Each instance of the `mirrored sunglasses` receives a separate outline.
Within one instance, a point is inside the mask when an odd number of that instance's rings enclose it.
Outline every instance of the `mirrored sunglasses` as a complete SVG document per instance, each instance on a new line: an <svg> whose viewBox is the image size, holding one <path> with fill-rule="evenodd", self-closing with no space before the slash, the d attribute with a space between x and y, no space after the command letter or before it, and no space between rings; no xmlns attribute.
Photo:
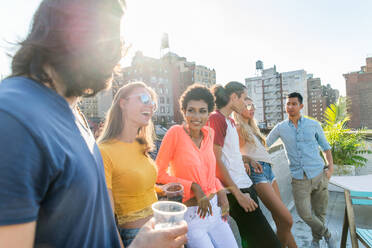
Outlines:
<svg viewBox="0 0 372 248"><path fill-rule="evenodd" d="M146 105L151 105L153 106L153 110L155 111L157 107L157 103L154 101L153 100L149 94L143 93L139 93L141 94L137 94L129 96L126 98L137 97L138 97L141 102L142 103Z"/></svg>

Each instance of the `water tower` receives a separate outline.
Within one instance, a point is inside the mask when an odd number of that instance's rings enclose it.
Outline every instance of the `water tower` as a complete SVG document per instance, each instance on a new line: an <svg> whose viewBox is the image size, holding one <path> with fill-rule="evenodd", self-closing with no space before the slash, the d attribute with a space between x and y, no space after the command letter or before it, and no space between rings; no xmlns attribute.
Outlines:
<svg viewBox="0 0 372 248"><path fill-rule="evenodd" d="M263 62L261 60L257 60L259 61L256 61L256 73L254 73L258 76L261 76L262 74L263 66Z"/></svg>

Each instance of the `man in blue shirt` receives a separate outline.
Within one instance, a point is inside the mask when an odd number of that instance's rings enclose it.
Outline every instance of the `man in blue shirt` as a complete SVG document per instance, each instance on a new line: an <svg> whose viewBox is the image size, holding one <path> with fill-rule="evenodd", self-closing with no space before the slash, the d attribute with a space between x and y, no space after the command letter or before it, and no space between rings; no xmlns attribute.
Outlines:
<svg viewBox="0 0 372 248"><path fill-rule="evenodd" d="M120 25L124 4L124 0L43 0L35 13L30 32L12 59L12 74L0 83L0 247L15 247L19 248L40 247L118 248L122 246L116 227L105 181L102 159L92 134L84 117L76 106L80 96L91 96L110 85L113 70L120 60L121 50ZM167 230L155 230L153 221L146 224L132 244L130 248L159 247L176 247L186 243L186 225Z"/></svg>
<svg viewBox="0 0 372 248"><path fill-rule="evenodd" d="M331 152L331 148L327 141L321 126L317 121L306 118L301 115L300 111L303 107L303 97L298 93L294 92L287 96L286 111L288 115L288 119L281 122L274 127L268 136L266 142L269 147L279 138L282 140L289 163L292 179L292 189L297 212L302 219L311 227L313 238L312 247L319 247L319 242L324 236L329 247L336 247L336 240L335 235L332 235L325 225L325 219L328 202L328 182L333 172L333 161ZM327 161L328 167L329 168L325 169L324 161L320 155L319 146L320 146Z"/></svg>

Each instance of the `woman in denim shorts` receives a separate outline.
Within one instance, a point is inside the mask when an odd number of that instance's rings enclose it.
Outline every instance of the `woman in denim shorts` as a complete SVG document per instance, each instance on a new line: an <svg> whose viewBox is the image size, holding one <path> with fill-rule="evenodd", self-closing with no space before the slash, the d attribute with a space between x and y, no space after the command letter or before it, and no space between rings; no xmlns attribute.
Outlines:
<svg viewBox="0 0 372 248"><path fill-rule="evenodd" d="M266 149L265 138L261 133L255 121L254 117L255 107L251 99L247 98L245 103L247 107L241 114L234 113L234 118L237 123L240 143L240 150L242 154L246 169L253 183L259 197L264 204L271 212L277 228L277 235L281 243L282 247L287 247L292 248L297 247L296 243L292 234L291 229L293 222L292 217L289 211L282 201L280 196L280 192L272 169L272 162L269 154Z"/></svg>

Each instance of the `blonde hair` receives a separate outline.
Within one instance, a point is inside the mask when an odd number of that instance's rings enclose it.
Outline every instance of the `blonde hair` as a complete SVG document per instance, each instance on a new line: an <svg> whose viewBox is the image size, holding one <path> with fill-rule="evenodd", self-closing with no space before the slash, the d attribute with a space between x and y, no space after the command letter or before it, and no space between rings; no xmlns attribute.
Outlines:
<svg viewBox="0 0 372 248"><path fill-rule="evenodd" d="M157 102L157 95L153 89L149 87L143 82L132 82L121 87L116 94L114 98L111 106L107 113L106 118L102 132L97 141L99 144L109 142L118 137L122 131L124 127L122 112L120 105L120 99L127 98L134 89L139 88L145 88L150 94L154 102ZM138 129L136 140L139 143L144 146L144 153L146 156L148 152L154 149L154 141L156 137L152 120L150 120L148 125L145 126Z"/></svg>
<svg viewBox="0 0 372 248"><path fill-rule="evenodd" d="M248 117L248 121L239 114L234 111L233 116L234 114L234 119L239 127L239 134L244 141L250 144L256 145L255 144L255 143L253 135L255 135L258 140L262 143L262 145L266 146L266 141L265 137L260 131L254 118L250 119ZM248 98L251 102L253 100L249 98Z"/></svg>

